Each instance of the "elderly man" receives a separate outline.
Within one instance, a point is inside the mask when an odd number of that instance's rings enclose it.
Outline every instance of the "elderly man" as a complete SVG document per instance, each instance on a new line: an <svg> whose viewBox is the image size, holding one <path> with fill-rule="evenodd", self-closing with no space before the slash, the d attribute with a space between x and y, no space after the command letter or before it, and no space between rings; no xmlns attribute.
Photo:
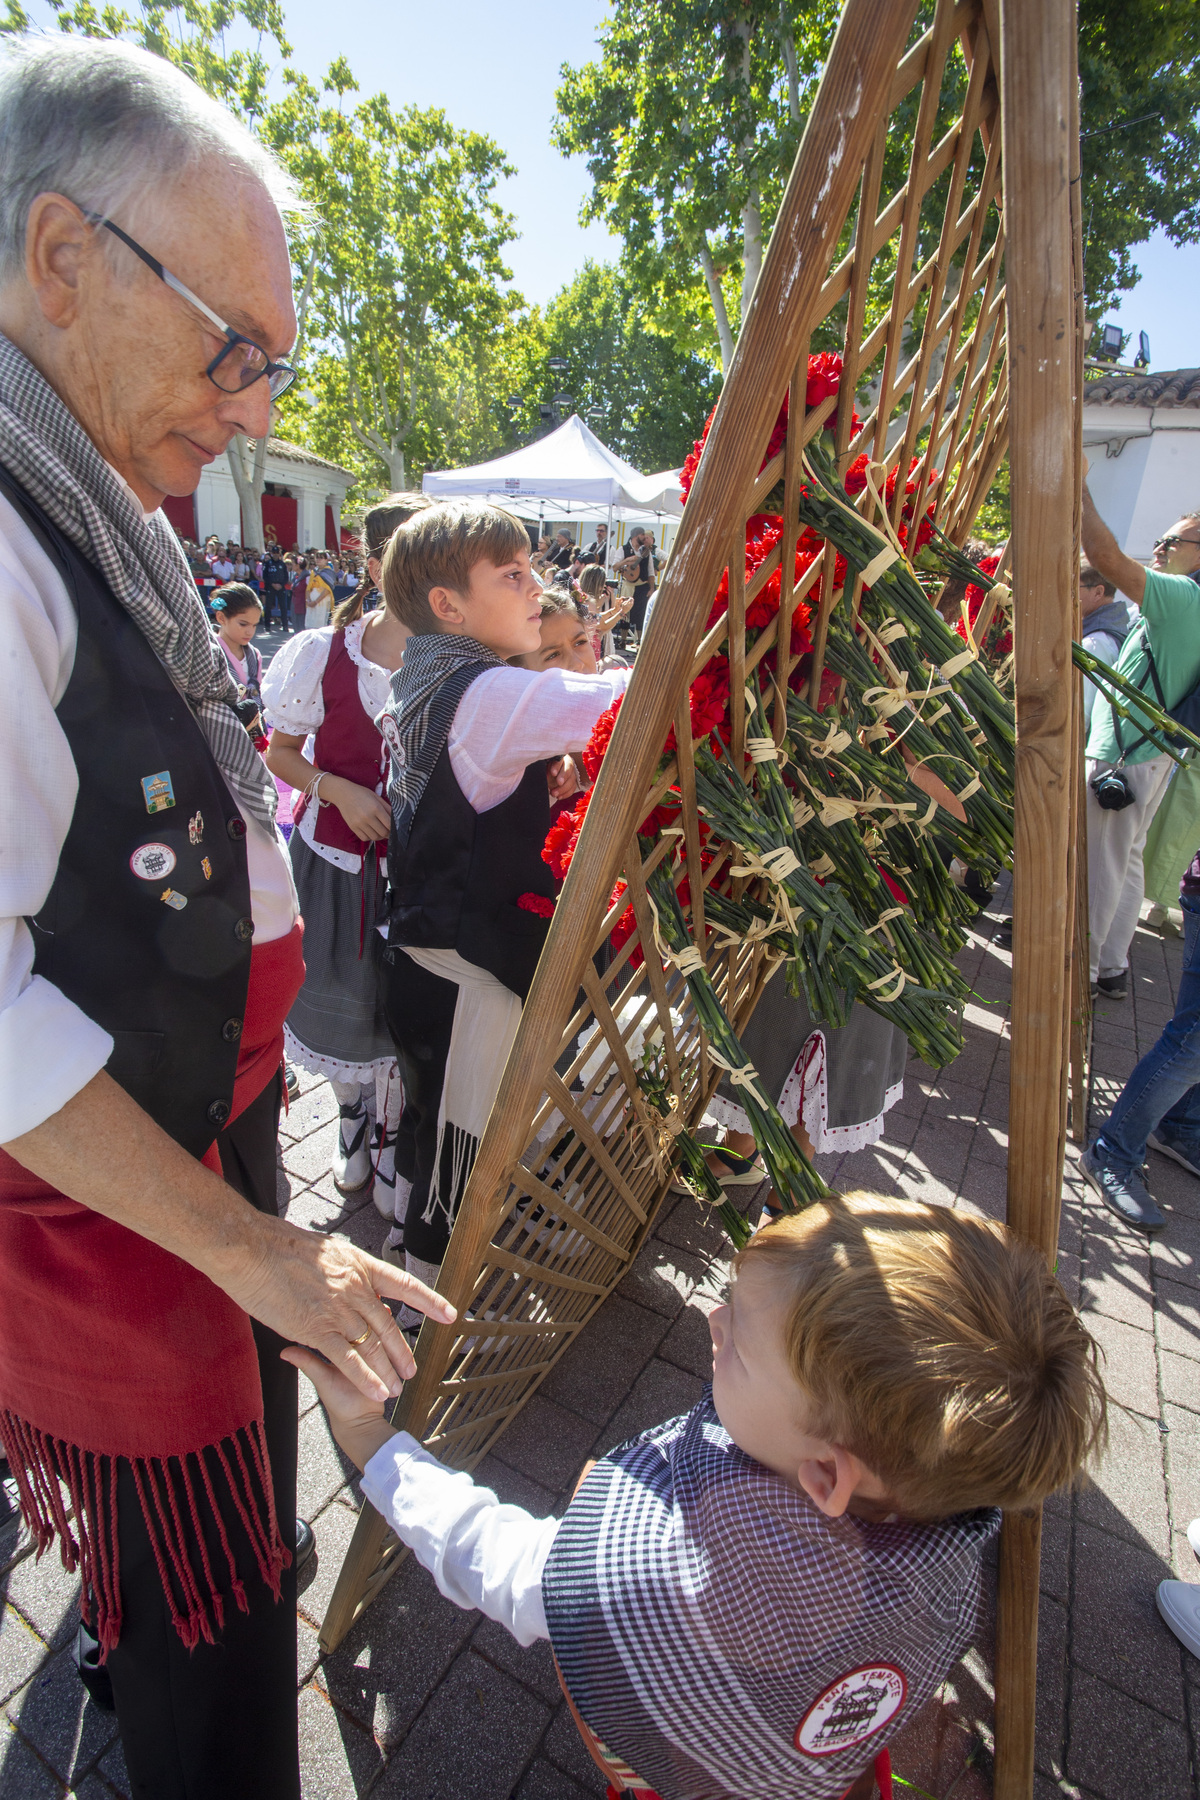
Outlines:
<svg viewBox="0 0 1200 1800"><path fill-rule="evenodd" d="M1098 699L1092 712L1086 748L1089 901L1092 991L1120 1000L1127 994L1128 953L1144 894L1142 856L1147 834L1174 764L1135 723L1119 719L1111 706ZM1141 606L1141 621L1124 640L1114 668L1159 704L1171 709L1200 682L1200 587L1193 577L1200 572L1200 513L1182 517L1155 544L1150 570L1126 555L1097 512L1085 480L1083 491L1082 544L1088 561L1101 577ZM1096 779L1119 768L1130 800L1120 807L1102 806Z"/></svg>
<svg viewBox="0 0 1200 1800"><path fill-rule="evenodd" d="M189 492L236 432L264 435L296 329L280 200L287 184L258 144L170 65L123 45L46 38L12 43L0 63L0 632L5 658L0 839L0 1434L38 1544L58 1536L107 1666L133 1792L158 1800L297 1800L294 1576L296 1375L278 1354L289 1339L318 1349L373 1399L396 1394L414 1362L382 1295L446 1319L453 1311L413 1280L342 1241L297 1230L276 1216L275 1171L283 1019L301 982L300 922L269 778L230 705L236 691L160 502Z"/></svg>

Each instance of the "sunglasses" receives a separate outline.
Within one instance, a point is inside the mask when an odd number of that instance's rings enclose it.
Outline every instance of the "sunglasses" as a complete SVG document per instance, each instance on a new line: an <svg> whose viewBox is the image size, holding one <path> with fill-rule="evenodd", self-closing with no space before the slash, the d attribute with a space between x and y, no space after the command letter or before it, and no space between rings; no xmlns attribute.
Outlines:
<svg viewBox="0 0 1200 1800"><path fill-rule="evenodd" d="M1180 536L1169 535L1155 541L1153 547L1155 551L1161 550L1170 551L1180 544L1190 545L1200 548L1200 539L1193 539Z"/></svg>
<svg viewBox="0 0 1200 1800"><path fill-rule="evenodd" d="M296 371L286 364L273 362L259 345L233 329L155 258L110 219L81 208L89 224L106 228L132 251L160 280L197 310L229 341L206 368L205 374L216 387L225 393L239 393L266 377L271 399L278 399L296 380Z"/></svg>

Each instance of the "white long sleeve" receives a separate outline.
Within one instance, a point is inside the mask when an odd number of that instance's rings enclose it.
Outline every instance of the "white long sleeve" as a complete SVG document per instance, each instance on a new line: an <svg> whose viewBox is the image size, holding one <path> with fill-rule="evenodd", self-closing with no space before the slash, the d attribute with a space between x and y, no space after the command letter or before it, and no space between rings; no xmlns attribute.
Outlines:
<svg viewBox="0 0 1200 1800"><path fill-rule="evenodd" d="M79 622L59 571L16 509L0 494L0 772L0 1111L0 1144L26 1133L59 1110L104 1067L113 1048L111 1037L50 982L33 974L34 946L24 918L39 913L51 889L77 800L78 778L71 749L55 710L66 690L74 666ZM256 944L286 935L299 912L283 840L249 816L246 843Z"/></svg>
<svg viewBox="0 0 1200 1800"><path fill-rule="evenodd" d="M463 1608L476 1609L506 1628L523 1647L548 1636L541 1590L542 1571L560 1523L556 1518L536 1519L518 1506L502 1503L492 1491L478 1486L467 1472L449 1470L403 1430L390 1439L369 1461L363 1473L363 1492L433 1577L441 1594Z"/></svg>
<svg viewBox="0 0 1200 1800"><path fill-rule="evenodd" d="M459 787L476 812L488 812L515 791L529 764L567 752L583 749L599 716L626 690L633 671L621 670L588 676L561 670L531 671L506 667L488 670L471 684L459 703L448 738L449 761Z"/></svg>

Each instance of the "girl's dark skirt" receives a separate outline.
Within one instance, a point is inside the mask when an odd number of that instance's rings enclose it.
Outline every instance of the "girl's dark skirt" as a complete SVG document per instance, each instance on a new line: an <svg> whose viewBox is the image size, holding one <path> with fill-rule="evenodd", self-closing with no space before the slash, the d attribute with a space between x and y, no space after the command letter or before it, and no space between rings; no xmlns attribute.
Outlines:
<svg viewBox="0 0 1200 1800"><path fill-rule="evenodd" d="M885 1114L901 1096L908 1043L900 1029L858 1002L853 1006L847 1026L838 1029L814 1022L803 999L790 999L782 968L769 982L739 1040L789 1127L802 1122L817 1153L839 1153L865 1148L882 1136ZM731 1129L749 1133L750 1125L736 1090L725 1075L709 1107L710 1116Z"/></svg>
<svg viewBox="0 0 1200 1800"><path fill-rule="evenodd" d="M304 923L305 981L285 1024L285 1048L290 1061L340 1083L367 1085L395 1060L395 1049L384 1018L382 973L385 943L375 926L386 921L383 906L386 884L369 854L360 873L344 872L311 849L295 828L288 847Z"/></svg>

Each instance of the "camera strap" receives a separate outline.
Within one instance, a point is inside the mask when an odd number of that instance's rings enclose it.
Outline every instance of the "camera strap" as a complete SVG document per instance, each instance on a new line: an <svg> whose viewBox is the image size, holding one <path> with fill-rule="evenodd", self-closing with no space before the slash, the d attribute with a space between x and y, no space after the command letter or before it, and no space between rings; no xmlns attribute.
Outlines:
<svg viewBox="0 0 1200 1800"><path fill-rule="evenodd" d="M1124 745L1120 720L1113 702L1109 700L1113 721L1114 734L1119 752L1118 767L1124 766L1128 757L1144 744L1152 741L1152 733L1144 731L1128 749ZM1143 623L1142 627L1143 641L1147 659L1147 672L1151 678L1159 705L1167 712L1166 703L1150 643ZM1136 684L1140 691L1145 691L1145 674Z"/></svg>

